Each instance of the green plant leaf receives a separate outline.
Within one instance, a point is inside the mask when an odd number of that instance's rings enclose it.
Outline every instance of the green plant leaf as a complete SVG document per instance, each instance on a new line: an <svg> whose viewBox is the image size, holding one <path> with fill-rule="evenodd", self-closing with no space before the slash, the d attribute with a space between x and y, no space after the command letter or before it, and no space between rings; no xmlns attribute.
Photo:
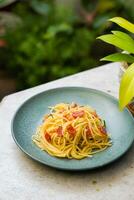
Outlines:
<svg viewBox="0 0 134 200"><path fill-rule="evenodd" d="M127 69L122 78L120 86L119 97L119 106L121 110L131 101L134 96L134 62L133 65L132 63L128 69Z"/></svg>
<svg viewBox="0 0 134 200"><path fill-rule="evenodd" d="M124 42L124 36L123 34L121 38L121 35L120 37L114 34L108 34L100 36L96 39L99 39L105 42L113 45L121 49L129 52L130 53L134 53L134 42L131 42L128 40Z"/></svg>
<svg viewBox="0 0 134 200"><path fill-rule="evenodd" d="M123 28L129 31L130 32L134 33L134 24L125 19L121 17L116 17L112 18L108 21L111 21L117 24Z"/></svg>
<svg viewBox="0 0 134 200"><path fill-rule="evenodd" d="M44 15L48 15L49 14L51 10L51 6L50 3L48 3L44 1L45 2L41 1L43 2L37 0L34 0L30 1L30 4L34 11L35 11L39 14Z"/></svg>
<svg viewBox="0 0 134 200"><path fill-rule="evenodd" d="M124 41L125 39L125 43L133 43L134 45L134 41L128 34L121 31L111 31L112 33L118 37L123 39Z"/></svg>
<svg viewBox="0 0 134 200"><path fill-rule="evenodd" d="M101 59L101 61L107 61L118 62L125 61L129 63L134 63L134 56L128 54L122 53L116 53L109 55Z"/></svg>
<svg viewBox="0 0 134 200"><path fill-rule="evenodd" d="M54 37L57 33L62 32L71 33L73 30L71 26L69 25L71 24L63 23L62 24L54 25L50 26L47 30L43 37L45 38L43 39L49 39Z"/></svg>

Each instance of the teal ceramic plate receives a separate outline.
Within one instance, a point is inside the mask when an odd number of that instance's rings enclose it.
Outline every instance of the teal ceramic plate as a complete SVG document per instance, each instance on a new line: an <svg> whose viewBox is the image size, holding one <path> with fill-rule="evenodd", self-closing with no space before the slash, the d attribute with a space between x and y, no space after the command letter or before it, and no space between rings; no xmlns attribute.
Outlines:
<svg viewBox="0 0 134 200"><path fill-rule="evenodd" d="M84 170L91 169L103 166L115 160L125 153L131 145L134 139L134 122L133 118L127 109L122 112L119 111L118 106L118 101L113 97L103 92L92 89L79 87L65 87L48 90L36 95L24 102L17 111L13 119L12 124L12 131L13 137L16 143L20 148L24 152L32 158L40 162L49 166L61 169L68 170ZM57 158L51 156L47 153L41 150L33 144L31 138L35 131L38 125L41 124L44 114L49 112L48 107L56 104L62 102L76 102L82 105L89 105L96 109L97 113L104 119L106 120L107 130L111 134L111 138L113 142L113 145L104 151L94 155L92 158L86 158L81 160Z"/></svg>

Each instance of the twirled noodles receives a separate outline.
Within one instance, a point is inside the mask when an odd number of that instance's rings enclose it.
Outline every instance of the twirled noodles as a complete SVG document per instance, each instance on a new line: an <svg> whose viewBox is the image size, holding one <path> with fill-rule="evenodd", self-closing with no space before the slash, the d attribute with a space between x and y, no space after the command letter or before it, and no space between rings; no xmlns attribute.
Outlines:
<svg viewBox="0 0 134 200"><path fill-rule="evenodd" d="M105 121L100 118L97 114L95 110L88 106L81 106L75 103L67 104L69 103L60 103L51 108L50 114L44 116L43 122L37 129L36 133L32 137L33 142L41 149L49 153L50 155L63 158L69 158L80 159L91 156L96 153L102 151L111 145L111 141L108 134L106 130Z"/></svg>

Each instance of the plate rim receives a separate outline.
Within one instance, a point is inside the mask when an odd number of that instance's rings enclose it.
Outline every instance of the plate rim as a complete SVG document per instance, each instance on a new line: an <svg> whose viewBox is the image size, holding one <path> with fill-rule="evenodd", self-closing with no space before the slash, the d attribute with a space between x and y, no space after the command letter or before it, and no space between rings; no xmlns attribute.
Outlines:
<svg viewBox="0 0 134 200"><path fill-rule="evenodd" d="M46 92L58 90L56 89L69 89L67 88L74 89L86 89L92 91L94 91L105 96L109 97L118 103L118 99L110 94L107 93L103 91L96 89L88 87L76 86L63 86L61 87L55 87L50 89L44 90L33 95L25 100L19 105L15 111L11 120L11 134L14 141L21 151L26 154L29 158L34 160L44 165L57 169L67 171L83 171L97 169L103 167L112 163L117 160L121 157L129 150L132 145L132 144L134 141L134 137L127 149L120 155L109 161L102 164L100 164L94 167L90 167L76 168L68 168L60 166L55 166L52 164L50 164L38 158L36 158L29 153L20 145L15 136L15 134L13 128L15 120L15 118L18 112L21 108L22 107L28 102L32 99L39 95L40 95ZM128 112L128 113L134 122L134 118L131 112L126 108L123 109Z"/></svg>

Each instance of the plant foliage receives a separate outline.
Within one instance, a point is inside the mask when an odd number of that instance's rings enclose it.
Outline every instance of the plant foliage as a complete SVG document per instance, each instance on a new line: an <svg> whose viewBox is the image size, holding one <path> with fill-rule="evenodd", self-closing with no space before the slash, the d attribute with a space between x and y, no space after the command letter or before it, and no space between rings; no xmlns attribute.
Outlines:
<svg viewBox="0 0 134 200"><path fill-rule="evenodd" d="M120 100L120 108L121 110L131 101L134 96L134 63L132 64L131 64L124 74L121 81L120 88L119 98Z"/></svg>
<svg viewBox="0 0 134 200"><path fill-rule="evenodd" d="M126 33L119 31L112 31L112 34L109 34L103 35L97 38L105 42L113 45L123 50L127 51L128 52L117 53L107 56L101 59L101 60L110 61L124 61L130 63L132 63L128 68L124 74L122 78L120 86L119 99L119 105L121 110L131 101L134 96L134 41L132 37L131 37ZM134 33L134 24L121 17L115 17L109 20L117 24L128 31L132 33Z"/></svg>
<svg viewBox="0 0 134 200"><path fill-rule="evenodd" d="M93 31L89 31L87 27L79 24L77 20L77 17L65 8L59 7L61 8L55 6L51 8L52 13L48 10L47 17L39 7L37 12L41 12L41 15L33 12L34 4L32 6L33 11L28 13L27 10L29 5L19 4L14 11L20 15L23 19L23 23L14 30L13 31L9 30L4 37L7 43L6 47L1 49L1 59L2 63L5 63L6 67L18 80L18 89L21 89L34 86L39 84L81 71L96 66L97 62L91 55L91 47L95 39L96 35Z"/></svg>
<svg viewBox="0 0 134 200"><path fill-rule="evenodd" d="M6 45L5 47L0 47L0 65L5 68L17 79L18 87L17 89L22 89L30 87L78 72L89 69L98 65L99 65L99 58L106 54L105 52L113 53L113 47L110 48L100 42L95 40L96 37L104 32L111 29L111 23L105 24L106 20L114 16L119 12L123 12L117 1L97 0L93 1L85 0L81 0L77 1L76 8L80 2L80 9L78 13L74 12L73 7L61 6L61 4L57 4L58 1L54 0L31 0L27 1L18 1L9 9L11 13L17 15L22 23L14 29L6 31L5 35L1 36L1 41L5 41ZM132 63L133 57L129 55L120 56L120 60L126 58ZM111 59L117 59L118 55L114 55ZM114 37L117 37L118 32L114 33ZM84 19L79 13L83 13ZM131 43L131 49L133 47ZM124 49L128 50L128 47Z"/></svg>

